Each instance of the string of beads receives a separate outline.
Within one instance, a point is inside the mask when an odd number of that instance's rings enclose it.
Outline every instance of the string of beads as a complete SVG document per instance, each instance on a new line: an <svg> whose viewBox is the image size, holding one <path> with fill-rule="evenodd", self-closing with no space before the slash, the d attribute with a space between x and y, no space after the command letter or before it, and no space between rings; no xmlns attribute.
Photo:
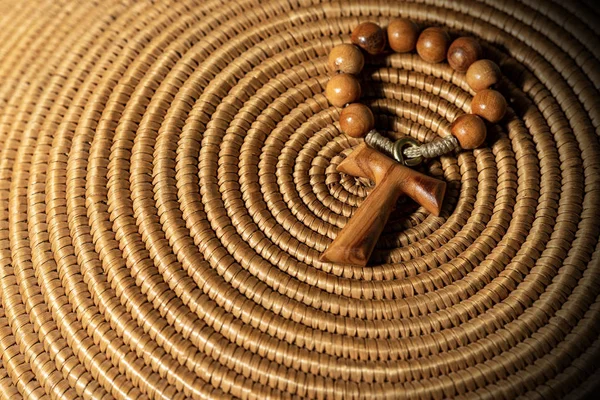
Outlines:
<svg viewBox="0 0 600 400"><path fill-rule="evenodd" d="M465 74L466 81L475 94L471 103L471 113L461 115L454 120L450 128L452 136L415 146L404 147L404 157L409 159L433 158L461 148L467 150L477 148L484 143L487 133L485 121L497 124L504 116L507 109L507 101L501 93L492 88L501 79L501 71L497 64L487 59L482 59L483 53L482 45L473 37L460 37L453 41L447 31L439 27L429 27L420 32L418 25L409 19L397 18L389 22L386 30L372 22L361 23L353 31L351 37L352 44L341 44L332 49L328 58L328 68L335 73L328 82L325 93L329 102L334 106L343 108L340 114L340 126L343 133L354 138L364 137L369 145L383 150L392 144L374 130L375 118L369 107L358 102L362 92L360 83L356 76L363 70L365 62L364 52L371 55L376 55L385 52L388 46L393 51L400 53L410 52L416 49L417 54L426 62L437 63L447 60L451 68Z"/></svg>

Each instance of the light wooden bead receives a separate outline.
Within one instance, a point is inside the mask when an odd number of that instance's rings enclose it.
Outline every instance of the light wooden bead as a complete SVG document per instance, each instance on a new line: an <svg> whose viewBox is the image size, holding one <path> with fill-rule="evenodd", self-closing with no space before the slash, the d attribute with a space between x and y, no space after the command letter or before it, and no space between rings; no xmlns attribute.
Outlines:
<svg viewBox="0 0 600 400"><path fill-rule="evenodd" d="M485 140L487 131L485 123L481 118L473 114L465 114L458 117L451 125L450 129L453 136L455 136L463 149L474 149L482 145Z"/></svg>
<svg viewBox="0 0 600 400"><path fill-rule="evenodd" d="M419 29L416 23L406 18L396 18L389 22L387 29L388 42L392 50L400 53L409 52L415 49L419 34Z"/></svg>
<svg viewBox="0 0 600 400"><path fill-rule="evenodd" d="M471 104L471 111L472 113L480 116L490 122L495 123L500 121L505 115L507 108L507 102L503 95L497 91L489 89L479 91L473 98Z"/></svg>
<svg viewBox="0 0 600 400"><path fill-rule="evenodd" d="M460 37L451 44L448 50L447 57L449 65L455 70L460 72L464 72L475 62L482 57L483 50L478 40L471 37Z"/></svg>
<svg viewBox="0 0 600 400"><path fill-rule="evenodd" d="M361 88L360 83L356 77L350 74L346 74L342 73L331 77L326 87L325 95L329 102L336 107L342 107L347 104L355 102L360 98L361 92Z"/></svg>
<svg viewBox="0 0 600 400"><path fill-rule="evenodd" d="M358 25L353 31L351 37L352 42L369 53L373 55L381 53L385 49L386 37L384 30L378 25L372 22L366 22Z"/></svg>
<svg viewBox="0 0 600 400"><path fill-rule="evenodd" d="M341 130L347 135L356 138L364 137L374 126L374 117L372 112L368 106L360 103L353 103L343 109L340 115L340 122Z"/></svg>
<svg viewBox="0 0 600 400"><path fill-rule="evenodd" d="M466 73L466 81L473 90L477 92L486 89L499 82L501 75L500 69L496 63L490 60L485 59L483 60L479 60L473 63L468 69Z"/></svg>
<svg viewBox="0 0 600 400"><path fill-rule="evenodd" d="M332 71L336 72L337 71L350 74L358 74L363 69L364 63L364 57L359 48L351 44L341 44L332 49L328 57L328 68Z"/></svg>
<svg viewBox="0 0 600 400"><path fill-rule="evenodd" d="M430 27L421 32L416 45L417 52L424 61L432 63L437 63L443 61L446 57L447 52L450 41L450 36L444 29L437 27Z"/></svg>

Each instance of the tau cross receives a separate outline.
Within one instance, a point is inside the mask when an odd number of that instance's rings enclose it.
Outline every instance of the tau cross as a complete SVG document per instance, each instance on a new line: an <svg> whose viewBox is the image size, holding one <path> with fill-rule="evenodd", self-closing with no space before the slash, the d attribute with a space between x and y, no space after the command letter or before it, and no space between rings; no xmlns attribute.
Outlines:
<svg viewBox="0 0 600 400"><path fill-rule="evenodd" d="M359 266L365 266L388 219L400 195L406 194L434 215L439 216L446 188L446 183L418 172L399 163L394 160L362 143L337 167L338 171L358 177L367 178L375 182L375 188L366 198L324 253L320 257L321 261L351 264Z"/></svg>

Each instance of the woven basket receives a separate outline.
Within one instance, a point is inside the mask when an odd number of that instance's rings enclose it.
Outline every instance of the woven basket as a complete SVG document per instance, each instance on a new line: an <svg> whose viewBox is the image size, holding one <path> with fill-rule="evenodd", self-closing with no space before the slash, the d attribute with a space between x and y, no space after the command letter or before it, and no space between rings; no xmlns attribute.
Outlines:
<svg viewBox="0 0 600 400"><path fill-rule="evenodd" d="M590 4L559 0L399 1L240 0L128 1L3 0L0 5L0 394L3 399L245 398L400 399L487 398L575 399L593 395L600 376L600 222L600 19ZM449 184L442 215L436 218L406 199L397 207L367 268L323 263L317 259L371 190L370 182L339 174L335 168L359 141L339 133L339 109L330 106L322 93L327 82L326 55L334 45L349 41L349 33L359 22L371 20L384 25L395 15L480 38L488 57L498 62L505 77L502 90L510 100L509 116L493 129L484 148L435 159L423 171ZM411 53L369 59L363 75L364 100L375 112L378 130L391 137L409 135L423 142L448 134L450 121L470 109L472 94L463 77L444 64L427 64Z"/></svg>

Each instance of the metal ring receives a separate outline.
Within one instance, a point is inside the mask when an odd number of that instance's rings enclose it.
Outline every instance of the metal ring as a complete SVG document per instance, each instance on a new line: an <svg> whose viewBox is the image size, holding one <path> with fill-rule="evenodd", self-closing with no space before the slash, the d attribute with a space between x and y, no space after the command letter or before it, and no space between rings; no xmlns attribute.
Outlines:
<svg viewBox="0 0 600 400"><path fill-rule="evenodd" d="M407 147L419 147L419 142L414 139L410 137L404 137L397 140L394 144L394 148L393 155L396 160L406 166L413 167L419 165L422 161L424 157L420 156L415 158L405 158L404 153L404 149Z"/></svg>

